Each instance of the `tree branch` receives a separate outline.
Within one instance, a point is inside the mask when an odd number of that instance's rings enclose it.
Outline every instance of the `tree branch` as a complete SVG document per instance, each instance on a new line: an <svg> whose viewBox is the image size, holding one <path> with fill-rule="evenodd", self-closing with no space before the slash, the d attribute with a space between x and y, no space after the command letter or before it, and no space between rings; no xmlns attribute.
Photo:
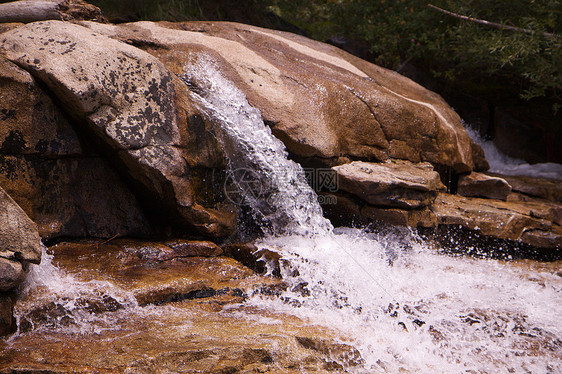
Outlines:
<svg viewBox="0 0 562 374"><path fill-rule="evenodd" d="M528 34L533 35L538 33L534 31L529 29L528 29L506 25L470 17L457 14L443 9L431 4L428 4L428 7L450 16L460 19L484 25L490 27L502 30L506 30ZM562 36L553 33L543 32L542 35L548 38L553 38L560 37Z"/></svg>

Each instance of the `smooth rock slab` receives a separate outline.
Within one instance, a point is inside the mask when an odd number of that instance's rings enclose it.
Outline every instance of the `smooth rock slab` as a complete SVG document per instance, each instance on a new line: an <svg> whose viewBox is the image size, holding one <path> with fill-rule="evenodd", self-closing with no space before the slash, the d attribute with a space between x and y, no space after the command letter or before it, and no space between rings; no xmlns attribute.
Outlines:
<svg viewBox="0 0 562 374"><path fill-rule="evenodd" d="M437 197L432 209L441 225L458 225L473 230L478 231L484 235L504 239L520 241L537 247L548 248L562 248L562 228L549 219L554 216L544 215L540 216L534 212L537 206L523 202L508 202L478 198L471 198L441 193Z"/></svg>
<svg viewBox="0 0 562 374"><path fill-rule="evenodd" d="M508 182L504 179L497 177L489 176L485 174L476 172L472 172L470 174L459 177L457 194L468 197L480 197L492 199L506 200L512 189Z"/></svg>
<svg viewBox="0 0 562 374"><path fill-rule="evenodd" d="M138 46L157 56L169 70L190 80L190 84L201 92L206 91L200 77L187 74L193 69L205 72L205 65L213 66L245 93L250 104L258 109L276 137L283 141L292 154L302 157L317 156L327 158L349 155L355 158L384 161L389 158L407 159L413 162L427 161L452 167L458 173L487 167L481 149L470 140L457 114L437 95L399 74L364 61L335 47L293 34L228 22L207 22L163 23L139 22L115 26L89 22L80 22L94 31Z"/></svg>
<svg viewBox="0 0 562 374"><path fill-rule="evenodd" d="M414 164L406 161L398 160L394 160L379 164L357 161L331 168L337 173L339 189L352 193L368 203L373 205L411 209L430 205L434 200L438 191L445 190L445 186L441 183L439 175L429 163Z"/></svg>

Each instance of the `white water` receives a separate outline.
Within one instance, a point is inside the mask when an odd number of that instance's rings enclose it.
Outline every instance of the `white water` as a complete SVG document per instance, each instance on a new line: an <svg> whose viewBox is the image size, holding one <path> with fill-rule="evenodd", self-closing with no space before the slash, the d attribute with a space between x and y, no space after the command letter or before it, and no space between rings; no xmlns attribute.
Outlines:
<svg viewBox="0 0 562 374"><path fill-rule="evenodd" d="M31 265L25 280L18 292L20 299L14 310L14 316L17 322L18 330L11 338L12 340L19 335L23 316L31 309L41 310L40 302L43 306L40 321L30 321L33 330L42 330L52 328L63 328L67 331L80 334L99 333L103 330L114 328L116 320L113 315L109 314L100 315L88 310L88 305L84 302L104 303L110 298L126 309L136 308L138 304L133 294L115 286L110 282L95 280L86 282L78 280L73 276L62 271L53 264L53 256L47 253L44 246L40 265Z"/></svg>
<svg viewBox="0 0 562 374"><path fill-rule="evenodd" d="M562 180L562 164L552 163L546 163L530 164L522 160L510 157L500 152L492 141L483 139L478 132L465 124L465 128L472 140L483 148L486 158L490 165L490 171L505 175L513 175L537 177L556 179Z"/></svg>
<svg viewBox="0 0 562 374"><path fill-rule="evenodd" d="M313 239L296 236L263 239L258 247L278 250L292 265L284 270L284 278L292 284L282 299L253 298L255 305L296 314L315 323L330 327L345 334L348 342L358 348L366 362L357 372L386 372L455 373L472 372L499 373L549 373L562 372L561 350L562 282L560 277L548 271L530 271L515 264L498 261L439 255L429 249L427 245L407 233L400 237L380 237L354 229L344 229L326 237ZM311 294L304 294L290 289L302 289L302 283ZM291 278L296 268L299 275ZM541 347L533 352L532 347Z"/></svg>
<svg viewBox="0 0 562 374"><path fill-rule="evenodd" d="M259 111L248 103L245 96L234 84L223 77L213 62L207 58L200 58L200 60L184 67L185 74L181 77L188 85L195 88L192 92L192 96L209 119L217 124L216 133L228 157L232 183L237 185L247 204L250 205L257 219L264 224L265 231L272 234L295 233L306 235L320 234L331 230L331 224L322 215L322 210L316 199L316 195L307 183L301 166L287 158L288 154L283 143L273 136L270 128L265 125Z"/></svg>
<svg viewBox="0 0 562 374"><path fill-rule="evenodd" d="M298 167L286 160L287 153L263 123L259 112L248 104L242 92L220 75L211 62L204 60L186 69L187 81L196 82L204 98L201 103L224 130L222 140L233 168L243 168L273 180L274 191L282 191L282 198L269 201L269 208L284 214L268 216L271 226L285 228L275 230L257 243L259 247L277 251L286 259L283 277L291 285L282 298L273 299L254 297L251 302L262 308L270 308L296 314L344 333L352 344L360 349L366 364L356 371L400 372L475 372L562 372L561 354L562 284L560 277L554 274L533 274L537 278L527 279L527 272L509 264L493 260L479 260L468 258L454 258L436 254L409 232L381 236L354 229L333 230L325 221L312 191L306 188L304 176ZM254 202L252 208L260 210L260 202ZM541 349L529 350L534 343ZM290 203L296 198L299 204Z"/></svg>
<svg viewBox="0 0 562 374"><path fill-rule="evenodd" d="M200 104L205 107L209 117L223 126L218 135L229 155L232 170L245 169L255 177L250 184L239 183L249 204L255 209L257 218L265 222L267 235L256 243L258 247L278 251L284 258L282 273L290 288L280 297L253 296L248 303L262 309L294 314L314 324L326 326L339 332L345 342L359 349L365 364L345 369L360 373L387 373L408 372L431 373L562 373L562 278L555 274L556 268L532 269L521 263L440 255L408 230L401 230L383 235L356 229L340 228L334 230L324 218L299 166L287 160L287 153L263 123L259 112L250 106L242 93L222 77L209 61L201 60L200 64L186 68L185 80L198 88ZM144 309L114 287L101 282L80 282L61 273L51 265L49 256L45 255L42 265L33 267L25 292L30 293L42 288L53 294L52 298L71 304L82 293L96 294L101 288L132 310ZM71 315L95 331L105 325L91 316L76 315Z"/></svg>

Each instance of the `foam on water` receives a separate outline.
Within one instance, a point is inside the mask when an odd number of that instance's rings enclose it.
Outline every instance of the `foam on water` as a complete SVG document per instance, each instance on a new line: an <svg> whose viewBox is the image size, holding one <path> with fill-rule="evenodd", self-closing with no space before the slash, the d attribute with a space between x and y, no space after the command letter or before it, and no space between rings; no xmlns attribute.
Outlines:
<svg viewBox="0 0 562 374"><path fill-rule="evenodd" d="M292 313L345 334L349 342L360 350L366 362L364 367L355 369L359 372L433 372L448 373L469 371L480 372L561 372L562 329L559 323L562 318L562 278L550 272L534 272L530 278L529 271L507 262L440 255L429 249L425 243L406 232L399 236L380 236L353 229L345 229L321 238L307 238L300 236L272 237L261 240L258 247L279 251L287 261L282 274L291 285L281 298L273 299L256 296L250 301L257 306Z"/></svg>
<svg viewBox="0 0 562 374"><path fill-rule="evenodd" d="M104 305L110 302L114 308L132 309L137 308L138 304L133 294L117 287L106 281L94 280L86 282L78 280L73 276L66 273L53 264L53 257L44 246L40 265L31 264L26 278L18 291L20 300L15 306L14 313L18 327L18 331L11 339L16 338L20 332L22 322L22 318L28 318L30 313L37 318L28 320L34 330L38 330L64 327L66 332L83 334L98 333L105 329L112 329L115 325L115 316L110 313L98 314L91 310L93 305Z"/></svg>
<svg viewBox="0 0 562 374"><path fill-rule="evenodd" d="M492 141L483 139L476 130L465 124L465 129L474 142L478 144L483 148L486 158L490 165L490 171L506 175L515 175L558 179L562 180L562 164L552 163L546 163L530 164L522 160L510 157L500 152Z"/></svg>
<svg viewBox="0 0 562 374"><path fill-rule="evenodd" d="M559 326L562 284L560 277L552 273L535 274L533 280L527 278L527 273L508 263L439 255L407 230L393 234L381 235L354 229L333 230L323 217L312 190L307 188L303 173L297 165L287 160L286 150L264 124L258 111L250 106L242 92L222 76L211 61L203 58L195 64L186 65L183 80L196 90L200 106L219 127L219 135L231 164L231 170L242 168L258 175L258 184L273 181L268 187L281 197L270 199L267 194L250 201L250 205L274 230L265 231L268 235L256 243L258 247L277 251L284 257L282 275L290 286L281 298L254 297L250 302L260 307L299 315L312 322L333 328L346 336L353 345L359 348L366 363L355 371L397 372L403 370L410 372L526 372L562 371L560 359L562 330ZM248 185L238 185L243 191Z"/></svg>

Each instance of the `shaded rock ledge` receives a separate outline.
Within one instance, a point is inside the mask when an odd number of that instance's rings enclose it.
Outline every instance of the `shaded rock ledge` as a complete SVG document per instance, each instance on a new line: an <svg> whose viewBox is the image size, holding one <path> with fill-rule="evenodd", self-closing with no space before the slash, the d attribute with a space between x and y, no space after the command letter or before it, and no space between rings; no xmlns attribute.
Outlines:
<svg viewBox="0 0 562 374"><path fill-rule="evenodd" d="M42 250L40 238L35 224L6 192L0 187L0 336L14 331L15 327L12 315L12 311L14 300L13 292L25 278L25 272L29 263L40 264Z"/></svg>
<svg viewBox="0 0 562 374"><path fill-rule="evenodd" d="M354 162L332 168L339 178L339 191L322 193L321 201L327 202L324 207L329 217L337 223L362 225L375 221L397 225L426 228L449 227L454 228L461 227L480 236L504 240L505 248L517 248L519 244L544 249L545 258L555 259L561 257L562 241L562 205L558 200L560 185L559 181L541 179L492 176L474 172L459 179L459 195L447 193L430 165L414 165L403 161L378 164ZM514 181L517 187L513 188L506 180ZM516 191L526 191L526 194Z"/></svg>

